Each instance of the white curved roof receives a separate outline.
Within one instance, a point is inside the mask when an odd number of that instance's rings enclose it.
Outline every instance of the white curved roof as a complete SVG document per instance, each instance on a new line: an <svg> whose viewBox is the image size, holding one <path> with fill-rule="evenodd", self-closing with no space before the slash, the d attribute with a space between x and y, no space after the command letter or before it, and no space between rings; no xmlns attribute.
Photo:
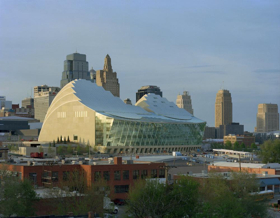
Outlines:
<svg viewBox="0 0 280 218"><path fill-rule="evenodd" d="M195 118L194 116L184 109L180 108L177 107L174 103L169 101L165 98L160 96L153 93L150 93L145 95L140 99L139 99L135 105L143 108L148 111L156 113L158 115L163 116L169 118L181 120L191 120Z"/></svg>
<svg viewBox="0 0 280 218"><path fill-rule="evenodd" d="M67 84L60 92L71 87L73 93L78 99L81 103L95 111L99 113L110 117L119 119L136 120L147 122L147 121L160 122L168 122L199 123L203 123L204 121L198 119L193 116L183 109L179 109L174 103L168 102L165 98L161 101L165 101L165 105L171 105L174 107L167 108L162 104L158 104L158 108L162 107L162 109L157 110L153 109L154 112L149 112L140 107L126 104L118 97L113 96L109 91L104 90L104 88L96 85L96 84L86 80L81 79L79 80L75 80ZM162 97L155 95L160 98Z"/></svg>

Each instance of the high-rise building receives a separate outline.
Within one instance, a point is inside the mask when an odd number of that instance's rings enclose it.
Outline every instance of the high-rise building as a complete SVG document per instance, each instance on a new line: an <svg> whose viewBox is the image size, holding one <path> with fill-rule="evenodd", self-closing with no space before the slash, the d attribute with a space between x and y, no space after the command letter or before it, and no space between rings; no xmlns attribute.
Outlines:
<svg viewBox="0 0 280 218"><path fill-rule="evenodd" d="M177 97L176 104L179 108L183 108L184 109L193 115L192 103L191 102L191 97L187 91L184 91L182 95L179 94Z"/></svg>
<svg viewBox="0 0 280 218"><path fill-rule="evenodd" d="M22 107L25 108L34 108L34 98L26 98L22 100Z"/></svg>
<svg viewBox="0 0 280 218"><path fill-rule="evenodd" d="M157 95L160 95L162 98L162 93L159 87L158 87L154 85L149 85L145 86L142 86L138 91L136 94L136 104L138 100L142 98L145 94L153 93Z"/></svg>
<svg viewBox="0 0 280 218"><path fill-rule="evenodd" d="M34 101L35 119L37 119L41 121L39 122L43 122L47 113L47 111L51 103L57 94L60 90L60 88L58 87L50 87L46 85L42 85L44 86L38 86L34 87Z"/></svg>
<svg viewBox="0 0 280 218"><path fill-rule="evenodd" d="M96 71L96 83L98 86L102 86L105 90L110 91L114 96L119 97L120 97L120 89L118 80L117 75L117 73L113 71L111 63L111 59L109 55L107 54L105 58L104 64L104 68L105 69Z"/></svg>
<svg viewBox="0 0 280 218"><path fill-rule="evenodd" d="M232 123L232 104L231 93L227 90L219 90L216 96L215 109L215 127L219 127L221 125L227 125Z"/></svg>
<svg viewBox="0 0 280 218"><path fill-rule="evenodd" d="M259 104L258 106L257 121L256 132L268 132L272 131L279 130L279 120L278 105L276 104Z"/></svg>
<svg viewBox="0 0 280 218"><path fill-rule="evenodd" d="M88 71L89 67L88 68L88 63L86 60L86 55L84 54L80 54L76 52L77 53L70 54L66 56L66 60L64 62L64 70L62 73L62 78L60 84L61 88L71 81L77 79L81 79L92 80L93 82L93 79L90 72ZM91 72L95 72L92 68Z"/></svg>
<svg viewBox="0 0 280 218"><path fill-rule="evenodd" d="M128 98L127 97L124 101L125 104L132 105L132 103L130 99Z"/></svg>

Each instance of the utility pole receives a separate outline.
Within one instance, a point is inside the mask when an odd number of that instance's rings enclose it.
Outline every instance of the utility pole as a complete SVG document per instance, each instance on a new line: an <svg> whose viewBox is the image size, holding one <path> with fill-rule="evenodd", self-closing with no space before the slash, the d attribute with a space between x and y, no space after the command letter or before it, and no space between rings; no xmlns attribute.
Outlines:
<svg viewBox="0 0 280 218"><path fill-rule="evenodd" d="M240 153L238 154L239 156L239 167L241 173L241 160Z"/></svg>
<svg viewBox="0 0 280 218"><path fill-rule="evenodd" d="M171 168L178 168L175 166L163 165L165 166L160 166L160 168L164 168L165 169L165 173L166 185L168 185L168 170Z"/></svg>

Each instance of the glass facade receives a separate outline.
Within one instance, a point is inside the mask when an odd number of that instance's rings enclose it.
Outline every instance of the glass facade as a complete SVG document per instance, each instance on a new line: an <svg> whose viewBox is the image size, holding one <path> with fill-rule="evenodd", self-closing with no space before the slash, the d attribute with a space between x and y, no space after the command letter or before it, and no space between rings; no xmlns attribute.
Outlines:
<svg viewBox="0 0 280 218"><path fill-rule="evenodd" d="M203 134L206 123L189 123L179 122L175 123L167 122L158 122L150 120L144 121L118 119L110 117L96 113L96 145L111 146L165 146L192 145L197 145L202 142Z"/></svg>

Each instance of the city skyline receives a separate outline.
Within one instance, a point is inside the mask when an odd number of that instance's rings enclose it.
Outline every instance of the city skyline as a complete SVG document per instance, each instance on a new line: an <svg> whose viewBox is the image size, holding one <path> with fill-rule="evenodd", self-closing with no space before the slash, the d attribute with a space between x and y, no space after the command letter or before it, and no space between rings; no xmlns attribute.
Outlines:
<svg viewBox="0 0 280 218"><path fill-rule="evenodd" d="M98 70L103 69L104 58L108 53L112 59L113 70L117 72L120 85L120 96L122 100L129 98L135 103L135 94L140 87L147 85L154 85L159 86L167 99L175 103L178 94L186 90L190 92L193 108L197 117L206 121L208 126L214 126L215 114L215 101L216 93L222 88L229 90L232 96L233 122L238 122L245 126L245 130L253 131L256 124L256 116L259 103L271 103L280 105L280 14L280 1L251 1L235 2L213 1L187 2L177 1L145 2L110 1L106 2L82 1L68 1L0 1L0 82L0 95L16 103L21 103L24 98L29 97L34 87L39 85L60 86L60 82L65 56L76 52L86 54L90 69Z"/></svg>

